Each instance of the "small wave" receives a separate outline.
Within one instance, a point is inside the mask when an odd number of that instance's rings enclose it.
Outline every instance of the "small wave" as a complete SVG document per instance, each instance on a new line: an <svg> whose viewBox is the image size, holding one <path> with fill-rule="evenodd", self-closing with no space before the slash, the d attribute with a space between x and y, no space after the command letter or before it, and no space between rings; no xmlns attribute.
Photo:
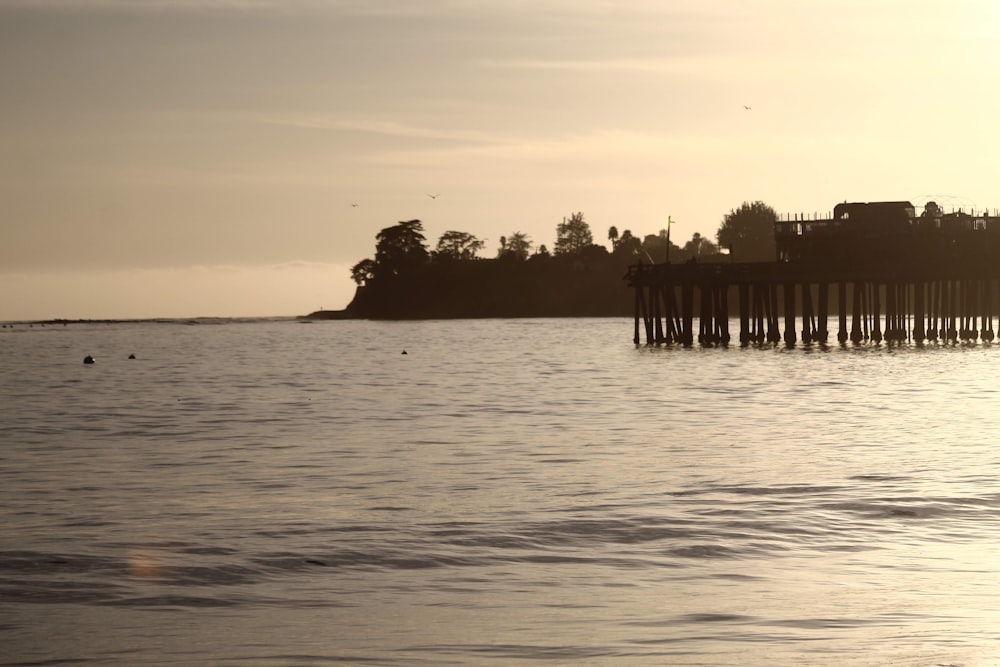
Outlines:
<svg viewBox="0 0 1000 667"><path fill-rule="evenodd" d="M668 550L669 554L674 557L688 559L704 559L727 558L735 558L746 555L745 550L718 544L696 544L673 548Z"/></svg>
<svg viewBox="0 0 1000 667"><path fill-rule="evenodd" d="M182 595L162 595L160 596L128 597L106 601L102 604L115 606L164 607L200 608L223 607L231 607L238 603L232 600L217 597Z"/></svg>

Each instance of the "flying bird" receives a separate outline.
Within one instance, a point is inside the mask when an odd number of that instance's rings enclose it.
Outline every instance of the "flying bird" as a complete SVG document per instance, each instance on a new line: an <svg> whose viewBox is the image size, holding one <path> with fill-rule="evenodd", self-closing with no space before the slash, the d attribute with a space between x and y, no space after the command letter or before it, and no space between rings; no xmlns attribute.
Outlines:
<svg viewBox="0 0 1000 667"><path fill-rule="evenodd" d="M435 199L441 195L439 194L428 194L427 196L431 198L431 199Z"/></svg>
<svg viewBox="0 0 1000 667"><path fill-rule="evenodd" d="M751 107L746 105L744 105L743 108L748 111L751 110Z"/></svg>
<svg viewBox="0 0 1000 667"><path fill-rule="evenodd" d="M351 206L354 207L358 207L358 204L356 203L352 203Z"/></svg>

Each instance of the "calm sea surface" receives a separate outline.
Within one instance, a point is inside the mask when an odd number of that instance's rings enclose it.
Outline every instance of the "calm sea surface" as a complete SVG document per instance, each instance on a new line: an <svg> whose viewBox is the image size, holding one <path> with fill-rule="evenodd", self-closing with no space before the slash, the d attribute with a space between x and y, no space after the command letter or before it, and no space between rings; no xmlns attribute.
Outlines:
<svg viewBox="0 0 1000 667"><path fill-rule="evenodd" d="M723 349L636 348L628 319L383 322L120 323L0 328L0 663L7 665L834 665L959 666L1000 665L1000 346Z"/></svg>

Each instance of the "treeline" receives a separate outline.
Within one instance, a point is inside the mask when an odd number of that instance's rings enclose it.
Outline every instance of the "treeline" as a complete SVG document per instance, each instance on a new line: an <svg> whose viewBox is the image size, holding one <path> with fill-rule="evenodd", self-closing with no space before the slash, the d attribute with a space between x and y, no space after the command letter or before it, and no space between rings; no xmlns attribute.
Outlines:
<svg viewBox="0 0 1000 667"><path fill-rule="evenodd" d="M614 225L608 229L609 248L594 242L593 233L582 212L574 213L557 225L555 243L551 251L544 245L535 246L529 236L518 231L501 238L494 259L479 258L486 243L466 231L446 231L433 249L428 246L421 220L404 221L378 232L374 258L363 259L350 269L359 290L345 312L353 317L394 318L611 316L632 314L632 299L622 280L628 267L638 262L649 263L696 261L773 261L775 257L773 227L777 217L773 209L760 202L746 203L724 215L714 242L696 233L682 246L671 242L668 228L640 238L627 229L619 232Z"/></svg>

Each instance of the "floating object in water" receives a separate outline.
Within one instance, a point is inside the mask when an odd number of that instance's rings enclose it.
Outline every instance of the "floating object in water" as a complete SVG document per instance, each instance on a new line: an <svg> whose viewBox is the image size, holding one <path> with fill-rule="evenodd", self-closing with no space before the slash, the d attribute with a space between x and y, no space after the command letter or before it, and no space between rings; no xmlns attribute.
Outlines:
<svg viewBox="0 0 1000 667"><path fill-rule="evenodd" d="M88 355L84 357L83 362L85 364L91 364L95 363L95 359L92 355Z"/></svg>
<svg viewBox="0 0 1000 667"><path fill-rule="evenodd" d="M403 355L407 355L408 354L406 350L404 350L400 353Z"/></svg>
<svg viewBox="0 0 1000 667"><path fill-rule="evenodd" d="M135 354L130 354L128 358L128 359L133 360L131 359L136 359L136 358Z"/></svg>

